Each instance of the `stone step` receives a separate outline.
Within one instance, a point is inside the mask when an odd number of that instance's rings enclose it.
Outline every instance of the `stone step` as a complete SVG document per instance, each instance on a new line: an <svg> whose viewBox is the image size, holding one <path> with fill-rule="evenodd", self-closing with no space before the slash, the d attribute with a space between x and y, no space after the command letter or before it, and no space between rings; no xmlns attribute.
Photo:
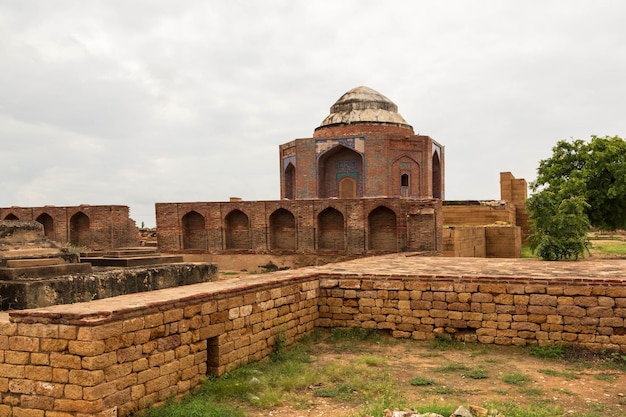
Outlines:
<svg viewBox="0 0 626 417"><path fill-rule="evenodd" d="M57 265L66 263L62 258L58 257L52 258L44 258L22 259L10 259L6 261L6 267L11 268L36 267L41 266L46 266Z"/></svg>
<svg viewBox="0 0 626 417"><path fill-rule="evenodd" d="M0 251L0 258L9 259L32 258L58 257L62 251L58 248L43 248L39 247L35 248L22 247L20 248L14 248L4 251Z"/></svg>
<svg viewBox="0 0 626 417"><path fill-rule="evenodd" d="M92 269L90 264L80 263L73 263L71 264L65 263L60 265L38 266L12 268L0 267L0 280L20 280L41 279L64 275L90 273Z"/></svg>
<svg viewBox="0 0 626 417"><path fill-rule="evenodd" d="M148 266L153 265L183 262L183 255L159 255L161 256L141 257L128 257L124 258L108 257L81 257L81 263L88 263L94 266L100 266L104 267L108 266L115 267L125 267Z"/></svg>

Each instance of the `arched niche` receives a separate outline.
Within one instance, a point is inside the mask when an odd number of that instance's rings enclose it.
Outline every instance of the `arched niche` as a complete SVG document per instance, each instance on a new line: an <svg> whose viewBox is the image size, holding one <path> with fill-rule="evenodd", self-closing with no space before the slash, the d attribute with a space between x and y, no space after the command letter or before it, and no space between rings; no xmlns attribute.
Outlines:
<svg viewBox="0 0 626 417"><path fill-rule="evenodd" d="M280 208L272 213L269 218L270 230L270 249L291 250L296 250L296 224L294 215L289 211L283 208Z"/></svg>
<svg viewBox="0 0 626 417"><path fill-rule="evenodd" d="M340 181L347 177L353 179L355 187L354 198L363 196L363 158L361 154L353 150L342 145L338 145L327 151L321 155L318 160L318 176L317 181L319 198L323 198L340 197Z"/></svg>
<svg viewBox="0 0 626 417"><path fill-rule="evenodd" d="M50 215L46 213L41 213L36 219L36 221L43 225L44 233L47 238L51 240L55 240L54 220Z"/></svg>
<svg viewBox="0 0 626 417"><path fill-rule="evenodd" d="M191 211L182 216L183 249L197 249L206 250L207 246L205 220L204 216L195 211Z"/></svg>
<svg viewBox="0 0 626 417"><path fill-rule="evenodd" d="M345 250L345 234L344 217L341 212L329 206L318 215L318 249L323 250Z"/></svg>
<svg viewBox="0 0 626 417"><path fill-rule="evenodd" d="M251 247L250 230L249 219L246 214L239 210L235 209L229 213L225 218L226 240L226 249L250 249Z"/></svg>
<svg viewBox="0 0 626 417"><path fill-rule="evenodd" d="M439 152L434 152L432 159L432 188L433 198L437 198L441 199L443 194L442 186L442 182L441 173L442 175L440 159L438 153Z"/></svg>
<svg viewBox="0 0 626 417"><path fill-rule="evenodd" d="M284 174L284 198L289 199L295 199L295 168L293 164L289 163L285 169Z"/></svg>
<svg viewBox="0 0 626 417"><path fill-rule="evenodd" d="M85 213L81 212L76 212L70 219L70 229L69 233L70 237L70 244L77 247L89 247L91 243L90 228L90 219Z"/></svg>
<svg viewBox="0 0 626 417"><path fill-rule="evenodd" d="M397 217L394 211L384 206L380 206L371 211L368 217L368 249L373 250L392 252L396 252L398 248Z"/></svg>

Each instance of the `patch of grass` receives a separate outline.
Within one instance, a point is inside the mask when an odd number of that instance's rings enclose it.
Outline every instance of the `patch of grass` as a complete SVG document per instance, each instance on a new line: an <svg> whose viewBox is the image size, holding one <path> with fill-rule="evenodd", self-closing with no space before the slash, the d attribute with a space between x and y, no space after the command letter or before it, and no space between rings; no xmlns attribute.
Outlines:
<svg viewBox="0 0 626 417"><path fill-rule="evenodd" d="M376 367L383 365L385 363L385 359L383 357L379 356L365 356L359 358L359 362L361 362L367 365L367 366Z"/></svg>
<svg viewBox="0 0 626 417"><path fill-rule="evenodd" d="M380 336L376 329L368 329L357 327L351 327L349 328L334 328L330 330L330 335L327 339L329 343L333 343L347 341L380 341Z"/></svg>
<svg viewBox="0 0 626 417"><path fill-rule="evenodd" d="M352 400L352 396L356 389L346 384L339 384L334 386L319 389L314 392L314 396L318 397L335 398L346 401Z"/></svg>
<svg viewBox="0 0 626 417"><path fill-rule="evenodd" d="M239 408L232 406L216 404L211 398L207 398L203 395L195 395L184 398L181 402L169 401L166 406L157 408L152 408L141 414L142 417L244 417L244 412Z"/></svg>
<svg viewBox="0 0 626 417"><path fill-rule="evenodd" d="M496 410L507 417L551 417L563 415L563 410L558 406L542 403L525 406L512 402L492 402L485 405L487 408Z"/></svg>
<svg viewBox="0 0 626 417"><path fill-rule="evenodd" d="M594 374L593 377L597 380L611 382L618 378L617 377L617 376L613 374L607 373L603 373L599 374Z"/></svg>
<svg viewBox="0 0 626 417"><path fill-rule="evenodd" d="M543 346L535 345L531 345L529 348L529 353L533 356L539 357L545 359L563 358L564 354L564 349L563 345L557 344L552 344L550 345L541 345Z"/></svg>
<svg viewBox="0 0 626 417"><path fill-rule="evenodd" d="M433 372L438 372L445 373L450 372L465 371L469 371L470 369L467 365L456 363L451 363L449 364L443 365L439 367L434 369Z"/></svg>
<svg viewBox="0 0 626 417"><path fill-rule="evenodd" d="M448 395L453 394L458 392L458 391L451 387L447 386L438 386L433 389L432 392L439 395Z"/></svg>
<svg viewBox="0 0 626 417"><path fill-rule="evenodd" d="M573 392L567 389L563 388L552 388L552 391L564 394L568 396L575 396L577 395Z"/></svg>
<svg viewBox="0 0 626 417"><path fill-rule="evenodd" d="M470 369L462 374L464 376L473 379L483 379L488 378L488 374L484 368L477 367L479 368L474 368Z"/></svg>
<svg viewBox="0 0 626 417"><path fill-rule="evenodd" d="M502 377L502 381L508 384L519 386L523 386L532 381L532 379L528 376L524 374L520 373L512 373L508 374L504 374Z"/></svg>
<svg viewBox="0 0 626 417"><path fill-rule="evenodd" d="M432 349L443 350L455 349L456 350L465 348L465 343L455 338L453 338L450 334L444 333L442 334L436 334L434 339L431 343Z"/></svg>
<svg viewBox="0 0 626 417"><path fill-rule="evenodd" d="M531 396L535 397L543 395L543 390L542 390L539 388L522 388L519 392L527 396Z"/></svg>
<svg viewBox="0 0 626 417"><path fill-rule="evenodd" d="M562 372L551 369L539 369L538 372L546 375L562 377L568 380L572 380L577 379L580 377L578 375L572 372Z"/></svg>
<svg viewBox="0 0 626 417"><path fill-rule="evenodd" d="M538 258L538 255L532 251L532 250L529 245L522 245L521 258Z"/></svg>
<svg viewBox="0 0 626 417"><path fill-rule="evenodd" d="M424 386L433 385L434 381L428 378L427 378L420 376L416 376L408 380L411 385L418 386Z"/></svg>
<svg viewBox="0 0 626 417"><path fill-rule="evenodd" d="M622 241L612 240L614 241L604 241L600 243L599 242L595 242L592 247L593 249L601 254L614 255L626 255L626 242Z"/></svg>

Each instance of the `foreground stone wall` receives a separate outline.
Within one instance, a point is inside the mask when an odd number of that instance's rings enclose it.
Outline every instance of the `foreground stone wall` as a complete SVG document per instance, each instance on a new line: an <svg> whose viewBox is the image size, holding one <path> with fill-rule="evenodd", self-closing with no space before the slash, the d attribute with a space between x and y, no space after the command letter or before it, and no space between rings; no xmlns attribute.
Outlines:
<svg viewBox="0 0 626 417"><path fill-rule="evenodd" d="M387 255L304 269L187 286L70 305L0 313L0 416L77 417L96 416L100 417L127 416L134 411L160 404L172 396L185 395L208 375L220 375L250 361L268 357L280 336L289 344L318 327L354 326L384 330L399 338L432 339L438 333L456 334L465 340L504 345L571 343L594 349L615 349L626 353L626 281L623 277L623 264L618 261L546 263L535 260L425 257L410 255Z"/></svg>
<svg viewBox="0 0 626 417"><path fill-rule="evenodd" d="M435 333L460 333L465 340L491 344L523 346L527 344L567 342L593 349L620 349L626 352L626 329L623 324L626 317L626 284L587 282L579 279L560 279L541 281L526 279L483 279L472 277L453 279L442 277L392 277L381 279L377 277L341 276L327 276L320 279L319 319L317 325L321 327L359 327L390 330L395 337L423 340L432 338Z"/></svg>
<svg viewBox="0 0 626 417"><path fill-rule="evenodd" d="M11 313L12 321L0 320L0 416L52 416L57 417L126 416L135 410L161 403L172 396L185 394L200 384L207 374L218 375L253 360L259 360L269 355L279 333L290 343L313 329L317 314L318 281L310 277L298 278L290 276L282 279L224 284L202 284L67 306Z"/></svg>

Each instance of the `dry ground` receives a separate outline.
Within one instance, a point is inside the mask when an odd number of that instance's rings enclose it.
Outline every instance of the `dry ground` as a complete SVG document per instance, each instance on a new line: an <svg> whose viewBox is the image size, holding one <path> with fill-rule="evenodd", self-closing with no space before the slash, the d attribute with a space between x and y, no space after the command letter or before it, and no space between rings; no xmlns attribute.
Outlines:
<svg viewBox="0 0 626 417"><path fill-rule="evenodd" d="M533 404L548 409L557 405L561 411L558 415L582 417L616 417L626 415L626 371L609 363L586 358L567 360L551 358L545 359L530 355L528 349L490 345L423 342L393 339L384 336L377 342L347 340L343 343L316 342L312 350L313 361L310 367L322 367L329 365L339 368L346 366L361 366L365 363L372 367L374 372L388 376L389 386L400 402L412 408L418 405L437 403L450 403L467 407L471 405L483 406L511 402L523 407ZM297 394L300 398L296 404L269 409L248 408L246 415L253 417L269 416L278 417L312 417L323 416L350 417L360 415L362 404L333 398L320 398L314 393L322 387L315 386ZM415 386L409 382L417 376L433 381L430 385ZM418 409L422 413L430 410Z"/></svg>

